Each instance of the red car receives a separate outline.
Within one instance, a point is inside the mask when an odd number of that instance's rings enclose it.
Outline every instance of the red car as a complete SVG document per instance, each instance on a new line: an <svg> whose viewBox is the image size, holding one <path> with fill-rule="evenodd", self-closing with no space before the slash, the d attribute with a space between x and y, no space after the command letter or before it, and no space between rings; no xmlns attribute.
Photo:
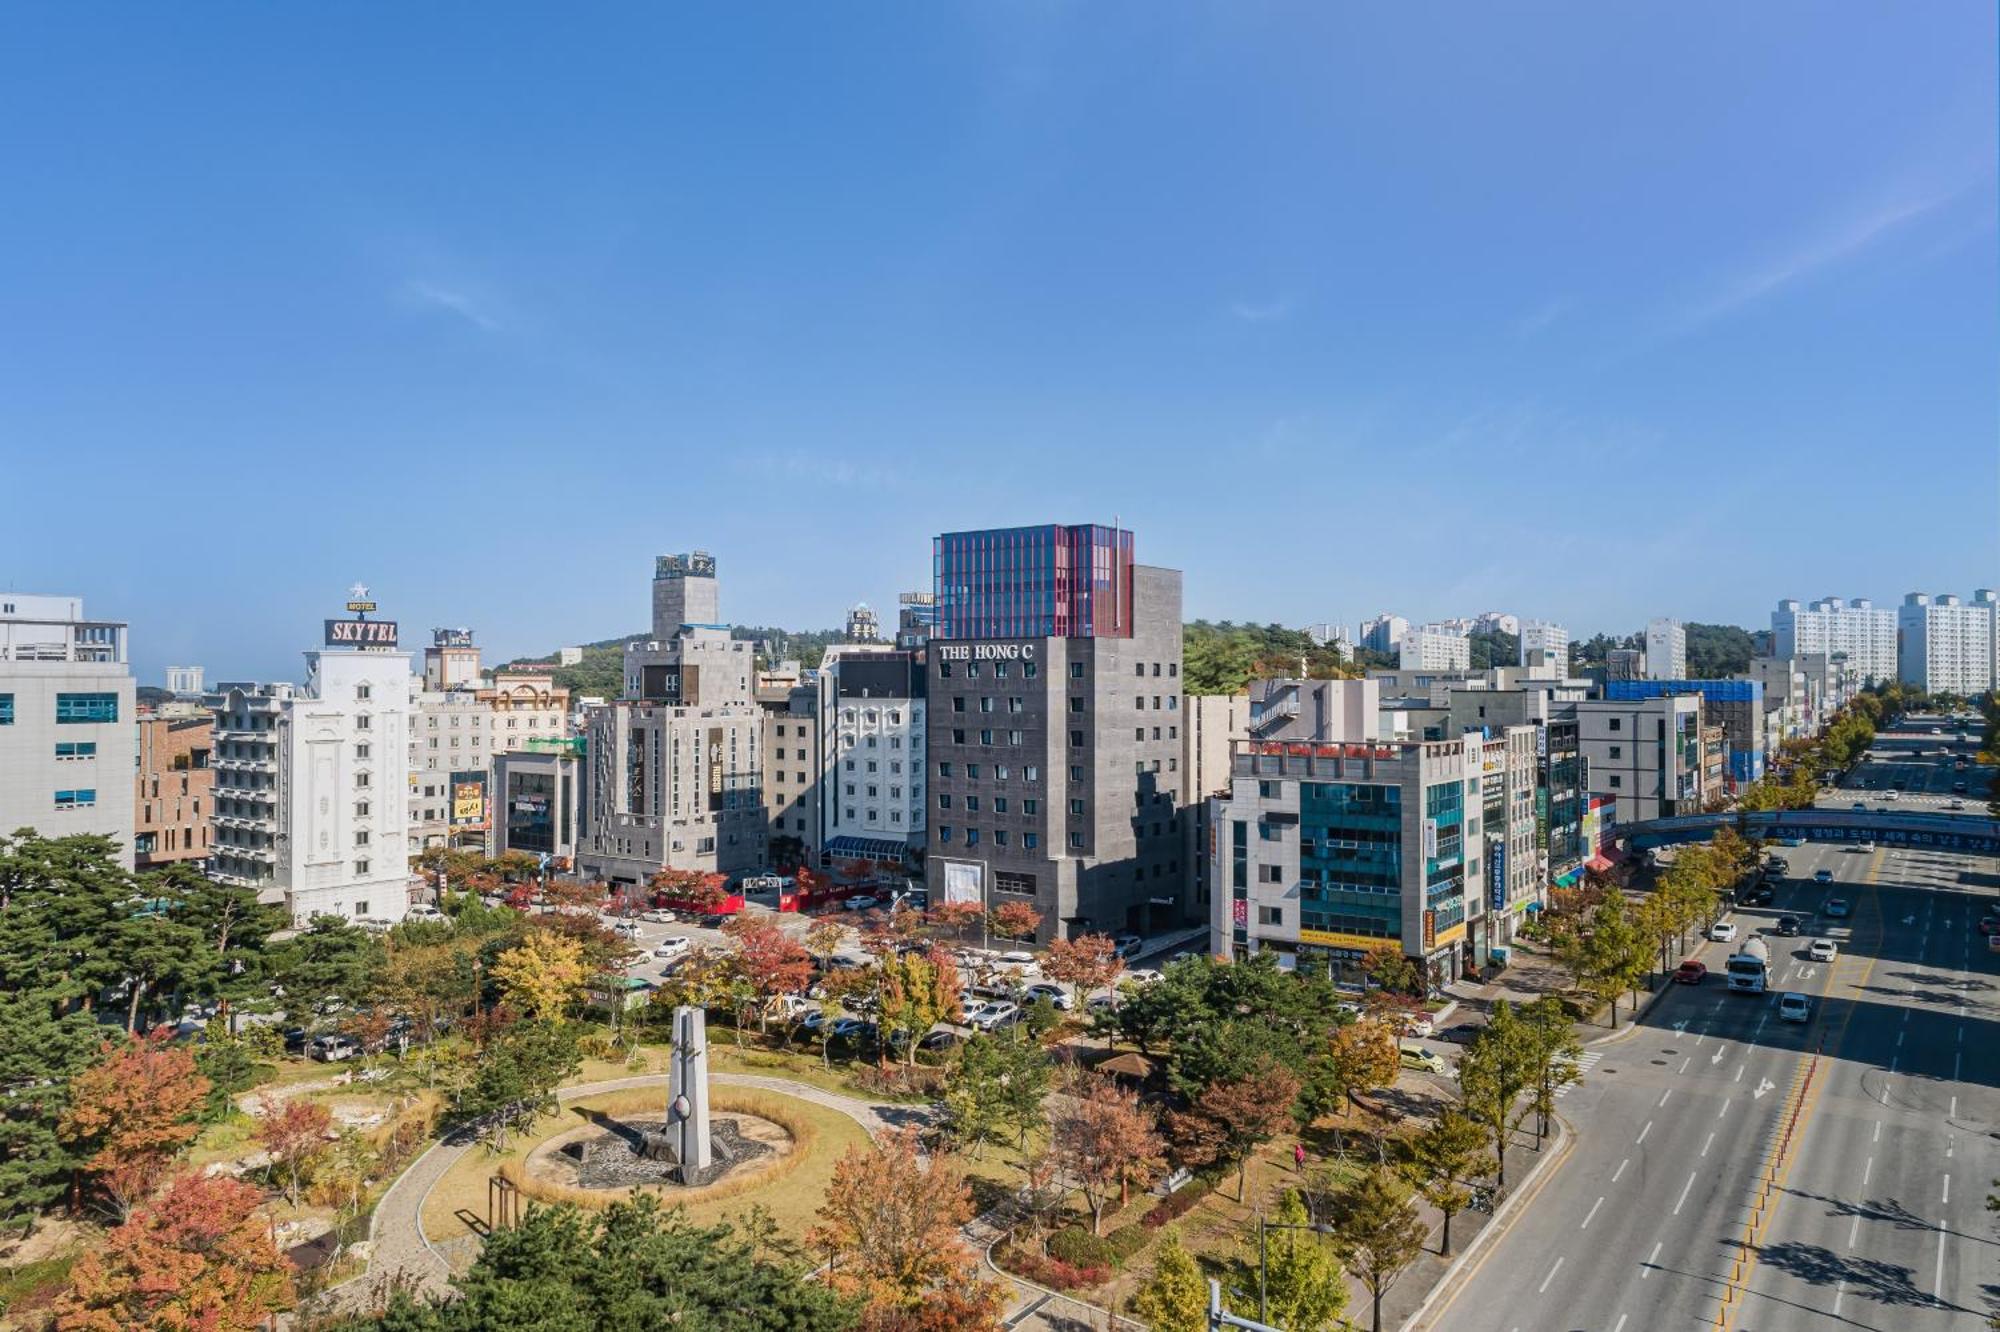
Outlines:
<svg viewBox="0 0 2000 1332"><path fill-rule="evenodd" d="M1680 963L1673 975L1674 982L1679 984L1698 985L1703 982L1707 969L1703 963L1694 959L1686 959Z"/></svg>

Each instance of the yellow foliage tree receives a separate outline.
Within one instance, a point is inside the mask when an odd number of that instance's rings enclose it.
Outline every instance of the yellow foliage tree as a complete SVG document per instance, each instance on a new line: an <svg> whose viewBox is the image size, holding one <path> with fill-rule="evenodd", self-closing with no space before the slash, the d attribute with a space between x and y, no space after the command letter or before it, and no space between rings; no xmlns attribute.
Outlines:
<svg viewBox="0 0 2000 1332"><path fill-rule="evenodd" d="M561 1020L578 1001L589 977L581 943L573 938L545 931L534 931L517 946L501 954L495 964L493 976L509 1003L531 1019Z"/></svg>

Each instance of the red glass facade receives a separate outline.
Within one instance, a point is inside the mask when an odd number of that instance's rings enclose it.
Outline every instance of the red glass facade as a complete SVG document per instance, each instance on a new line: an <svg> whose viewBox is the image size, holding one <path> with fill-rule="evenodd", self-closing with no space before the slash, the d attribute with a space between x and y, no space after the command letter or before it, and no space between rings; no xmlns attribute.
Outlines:
<svg viewBox="0 0 2000 1332"><path fill-rule="evenodd" d="M936 639L1031 637L1131 637L1133 533L1119 528L1089 525L1052 525L943 534L934 539L934 581L937 622L932 635Z"/></svg>

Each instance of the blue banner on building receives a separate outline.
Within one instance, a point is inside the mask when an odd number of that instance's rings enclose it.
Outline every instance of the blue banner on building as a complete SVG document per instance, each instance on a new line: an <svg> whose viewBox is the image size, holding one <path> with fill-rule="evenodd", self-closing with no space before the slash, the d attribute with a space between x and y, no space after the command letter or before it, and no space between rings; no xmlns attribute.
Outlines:
<svg viewBox="0 0 2000 1332"><path fill-rule="evenodd" d="M1506 878L1506 849L1504 841L1496 840L1489 841L1488 868L1490 886L1490 903L1494 913L1504 911L1507 899Z"/></svg>

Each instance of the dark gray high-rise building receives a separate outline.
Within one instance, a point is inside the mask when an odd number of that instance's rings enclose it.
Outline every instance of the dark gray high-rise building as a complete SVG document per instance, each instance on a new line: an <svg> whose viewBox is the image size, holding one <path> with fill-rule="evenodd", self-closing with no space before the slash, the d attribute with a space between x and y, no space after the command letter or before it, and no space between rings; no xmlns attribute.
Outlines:
<svg viewBox="0 0 2000 1332"><path fill-rule="evenodd" d="M1182 582L1180 571L1134 565L1132 533L1100 526L1048 527L944 535L937 540L937 614L927 661L928 824L926 874L933 902L978 901L990 910L1010 901L1030 902L1042 916L1040 938L1178 923L1186 868L1179 821L1185 790L1181 759Z"/></svg>

